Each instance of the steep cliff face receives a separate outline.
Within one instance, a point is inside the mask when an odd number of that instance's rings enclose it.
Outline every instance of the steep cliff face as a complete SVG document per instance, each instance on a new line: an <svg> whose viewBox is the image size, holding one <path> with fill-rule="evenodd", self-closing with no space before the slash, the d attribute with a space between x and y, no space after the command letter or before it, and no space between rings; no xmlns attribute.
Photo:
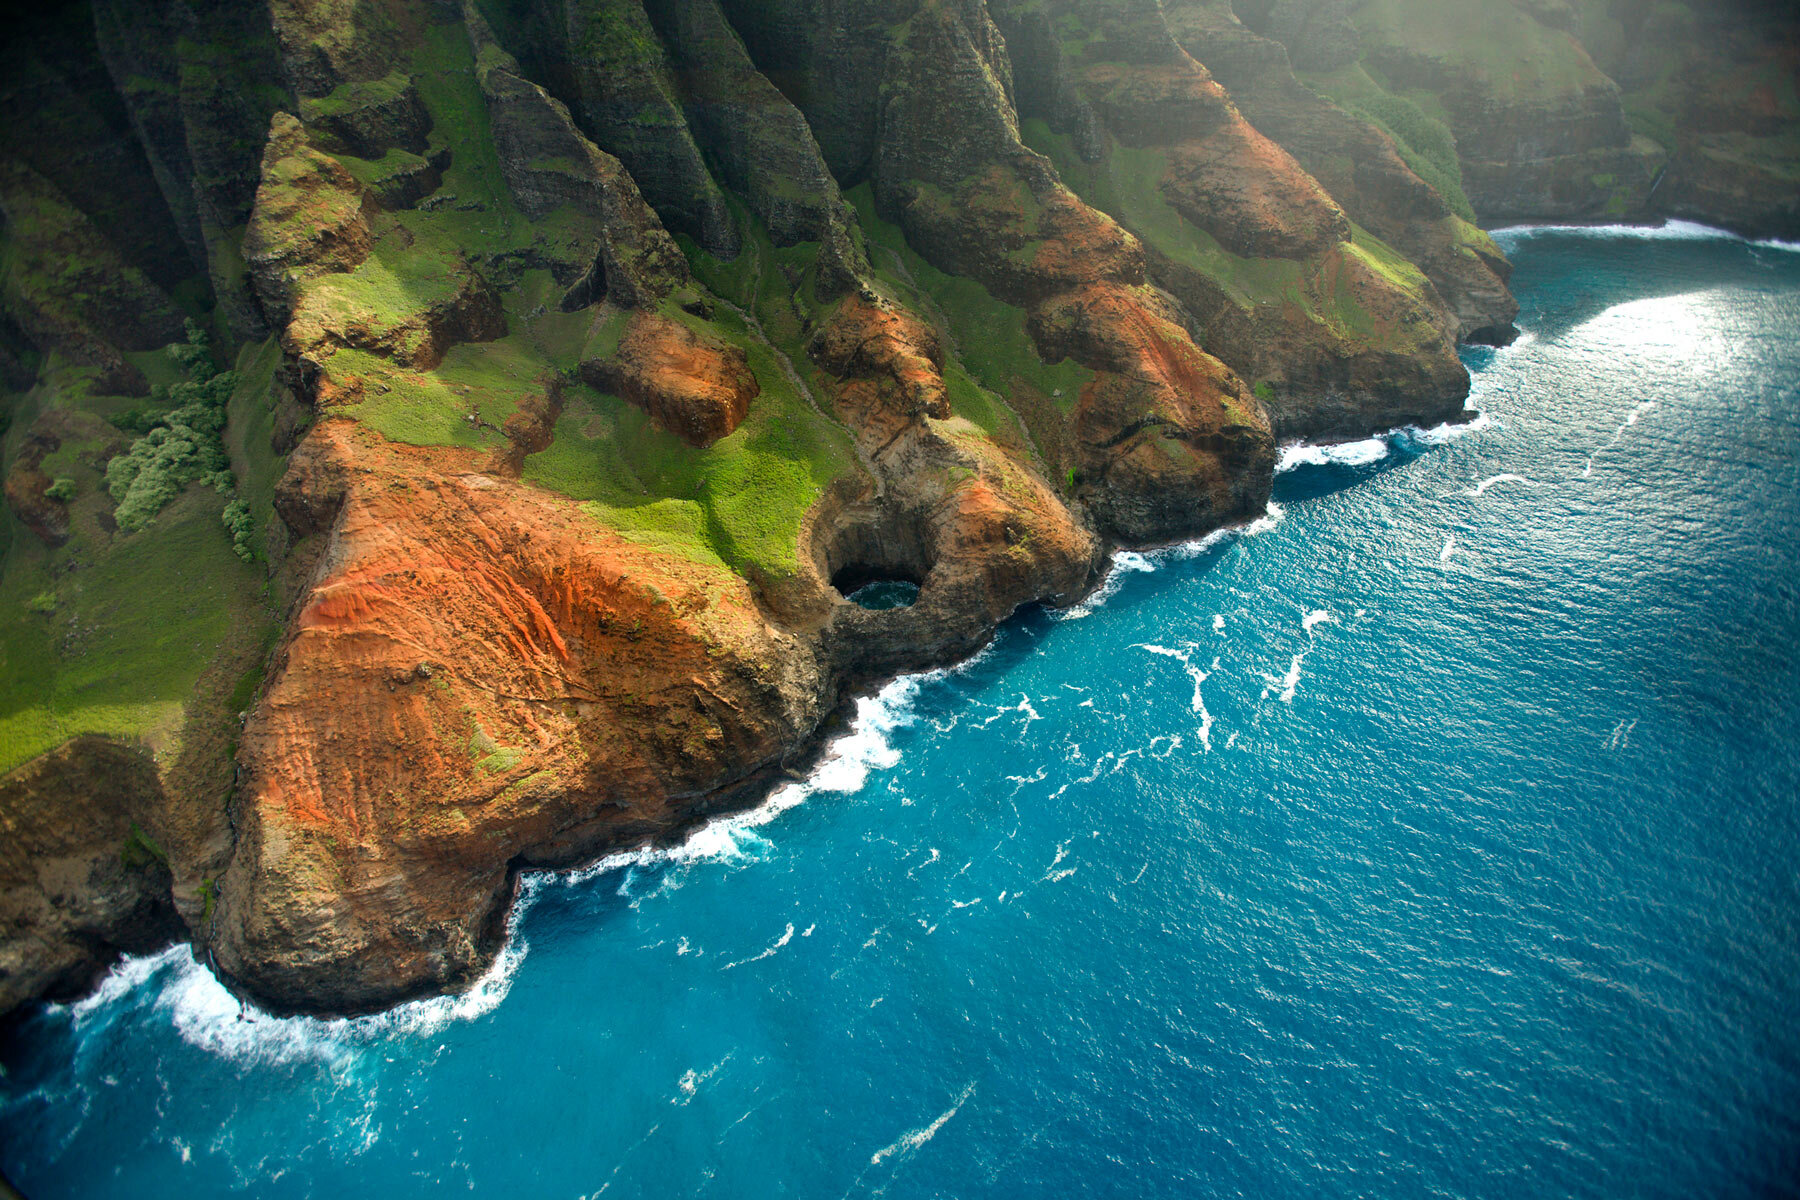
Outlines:
<svg viewBox="0 0 1800 1200"><path fill-rule="evenodd" d="M1460 186L1480 220L1489 224L1528 218L1618 217L1641 211L1664 155L1654 142L1633 136L1622 111L1618 87L1595 65L1582 44L1568 33L1575 14L1561 3L1436 4L1421 0L1372 0L1348 5L1339 0L1292 0L1246 16L1257 31L1285 41L1303 80L1325 95L1382 123L1421 156L1433 153L1429 143L1445 129L1454 139Z"/></svg>
<svg viewBox="0 0 1800 1200"><path fill-rule="evenodd" d="M0 1013L40 997L71 998L88 989L113 954L154 950L180 934L183 928L171 902L171 876L165 852L144 829L155 825L162 798L156 773L142 756L105 738L77 738L0 781L0 831L6 836L0 855L0 917L14 934L0 942Z"/></svg>
<svg viewBox="0 0 1800 1200"><path fill-rule="evenodd" d="M1043 109L1035 140L1056 158L1063 176L1143 239L1151 278L1182 303L1209 350L1254 384L1280 436L1342 436L1370 426L1449 420L1461 407L1467 386L1453 344L1458 324L1420 272L1368 231L1355 226L1324 189L1288 154L1248 122L1210 73L1175 40L1158 4L1071 3L999 11L1022 48L1015 68Z"/></svg>
<svg viewBox="0 0 1800 1200"><path fill-rule="evenodd" d="M1660 143L1670 159L1648 202L1654 212L1717 224L1754 236L1800 237L1800 38L1790 5L1743 0L1722 6L1616 0L1577 4L1580 35L1600 66L1620 84L1625 115L1635 131Z"/></svg>
<svg viewBox="0 0 1800 1200"><path fill-rule="evenodd" d="M1510 268L1491 240L1472 223L1473 213L1453 176L1454 160L1439 166L1374 117L1337 103L1300 82L1283 43L1253 32L1229 9L1188 0L1167 4L1171 29L1186 50L1209 67L1254 126L1287 150L1329 193L1351 219L1412 262L1424 273L1456 318L1458 338L1479 341L1505 340L1518 309L1506 287ZM1355 33L1341 9L1319 24L1302 25L1299 12L1289 5L1274 25L1294 41L1299 62L1343 65L1356 49Z"/></svg>
<svg viewBox="0 0 1800 1200"><path fill-rule="evenodd" d="M1452 5L1472 30L1526 47L1504 72L1448 18L1415 5L1193 0L555 0L272 0L265 10L211 0L74 0L38 14L6 43L0 140L0 364L10 417L0 674L14 707L0 716L6 934L0 941L0 1008L78 988L113 954L186 935L244 992L276 1008L344 1012L468 982L495 953L516 874L674 835L799 766L847 694L873 677L970 653L1020 604L1072 602L1094 584L1110 546L1185 538L1262 511L1279 437L1340 436L1457 418L1468 387L1454 343L1508 335L1507 266L1473 217L1644 206L1653 156L1624 125L1620 94L1568 32L1611 19L1604 57L1656 98L1744 49L1669 66L1659 25L1561 8ZM1696 163L1737 136L1772 138L1756 92L1742 104L1678 109L1696 132L1676 160ZM1672 170L1661 188L1692 212L1773 213L1766 185ZM919 584L911 607L868 612L844 595L872 578ZM1567 184L1581 170L1612 175L1606 200Z"/></svg>
<svg viewBox="0 0 1800 1200"><path fill-rule="evenodd" d="M1282 43L1298 76L1311 88L1383 127L1441 193L1463 192L1482 224L1544 219L1615 220L1679 215L1764 235L1792 236L1800 168L1800 108L1794 82L1796 24L1791 6L1744 0L1704 6L1637 0L1517 0L1495 4L1435 3L1422 0L1258 0L1236 4L1236 15L1258 34Z"/></svg>

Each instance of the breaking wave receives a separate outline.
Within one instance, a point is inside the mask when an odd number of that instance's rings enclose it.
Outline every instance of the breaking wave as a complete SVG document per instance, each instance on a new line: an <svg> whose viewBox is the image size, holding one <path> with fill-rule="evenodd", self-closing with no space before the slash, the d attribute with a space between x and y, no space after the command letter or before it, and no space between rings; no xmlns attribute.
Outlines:
<svg viewBox="0 0 1800 1200"><path fill-rule="evenodd" d="M923 680L949 673L941 671L897 677L874 695L859 699L848 731L829 742L820 761L806 778L779 787L759 806L705 823L676 845L619 852L572 871L530 873L521 877L503 948L484 974L465 991L403 1003L377 1014L346 1018L278 1017L236 997L182 943L151 955L127 957L112 969L92 994L68 1008L77 1027L144 1005L167 1021L187 1044L237 1063L274 1066L311 1062L337 1067L353 1059L362 1047L394 1038L431 1036L453 1022L472 1021L491 1013L505 998L530 946L519 927L537 896L550 886L576 886L625 868L704 862L756 861L766 856L768 844L756 831L813 794L854 792L862 787L870 771L893 766L900 758L888 735L912 721L911 705Z"/></svg>
<svg viewBox="0 0 1800 1200"><path fill-rule="evenodd" d="M1337 465L1354 467L1368 465L1385 459L1393 449L1386 436L1378 436L1358 441L1327 444L1312 444L1301 441L1287 443L1280 447L1280 456L1275 467L1275 473L1281 474L1303 466Z"/></svg>
<svg viewBox="0 0 1800 1200"><path fill-rule="evenodd" d="M1472 405L1465 410L1472 414L1470 419L1444 423L1428 428L1415 425L1401 426L1358 441L1314 444L1298 440L1282 444L1274 471L1279 475L1304 467L1335 466L1352 468L1373 465L1398 452L1417 453L1495 426L1494 418Z"/></svg>
<svg viewBox="0 0 1800 1200"><path fill-rule="evenodd" d="M515 906L505 946L484 974L466 991L403 1003L378 1014L345 1018L277 1017L238 999L182 943L151 955L130 957L117 964L92 994L68 1009L77 1029L142 1007L168 1023L186 1044L245 1066L279 1067L312 1062L334 1068L348 1064L364 1046L400 1037L429 1037L453 1022L473 1020L492 1012L505 998L528 947L515 928L527 905L525 891Z"/></svg>
<svg viewBox="0 0 1800 1200"><path fill-rule="evenodd" d="M1800 253L1800 242L1771 239L1750 239L1723 229L1685 220L1670 220L1658 225L1626 225L1535 224L1510 226L1488 231L1493 240L1511 255L1521 240L1542 235L1580 236L1605 239L1655 241L1701 241L1716 240L1733 241L1760 248Z"/></svg>

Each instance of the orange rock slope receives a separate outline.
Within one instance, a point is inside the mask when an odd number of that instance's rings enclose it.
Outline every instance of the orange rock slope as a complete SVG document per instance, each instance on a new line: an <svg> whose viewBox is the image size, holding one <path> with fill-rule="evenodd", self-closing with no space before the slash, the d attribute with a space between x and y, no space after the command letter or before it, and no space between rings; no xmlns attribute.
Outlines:
<svg viewBox="0 0 1800 1200"><path fill-rule="evenodd" d="M1096 577L1106 535L1136 541L1182 536L1261 509L1273 454L1267 425L1243 381L1195 345L1171 299L1147 284L1139 242L1063 187L1046 161L1020 144L983 63L1000 48L947 8L921 8L894 93L892 149L880 166L879 192L926 254L1022 305L1046 359L1072 357L1097 372L1071 418L1085 514L1051 486L1027 441L1006 448L953 410L939 332L846 254L810 296L816 313L805 349L820 370L818 399L850 434L860 469L831 482L802 529L798 575L758 583L611 534L572 501L517 482L519 452L483 458L473 452L398 446L350 420L325 418L295 454L278 492L282 522L319 560L242 743L234 852L210 940L220 968L277 1007L357 1009L471 978L495 950L514 872L662 837L746 797L812 743L847 686L872 674L936 662L974 650L1020 603L1073 601ZM731 434L764 388L740 349L713 335L682 265L629 287L617 350L583 359L581 377L642 406L665 428L700 446ZM366 394L334 361L340 345L405 360L408 344L371 338L315 296L330 291L339 263L301 279L285 346L310 362L322 404ZM903 74L949 55L984 113L951 177L937 150L899 128L930 117L931 91ZM912 607L876 614L846 602L840 590L865 577L909 578L921 586ZM558 406L553 379L542 404L508 419L515 450L545 444ZM425 333L476 334L449 304L419 315ZM666 236L640 206L636 244Z"/></svg>
<svg viewBox="0 0 1800 1200"><path fill-rule="evenodd" d="M765 619L742 579L625 542L583 518L576 504L483 472L473 453L397 447L345 420L326 420L296 453L277 501L290 528L324 536L326 547L240 751L237 854L224 879L214 945L219 965L274 1001L355 1009L473 976L490 956L516 867L571 862L599 848L668 834L745 788L802 742L829 698L811 646Z"/></svg>

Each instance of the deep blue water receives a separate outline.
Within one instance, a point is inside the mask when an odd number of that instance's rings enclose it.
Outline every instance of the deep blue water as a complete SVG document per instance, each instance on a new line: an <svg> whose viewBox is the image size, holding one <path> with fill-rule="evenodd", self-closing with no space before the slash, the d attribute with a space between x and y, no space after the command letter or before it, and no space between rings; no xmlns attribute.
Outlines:
<svg viewBox="0 0 1800 1200"><path fill-rule="evenodd" d="M679 856L534 884L507 957L478 992L352 1023L249 1020L180 952L126 965L93 1000L34 1019L0 1054L0 1162L30 1196L417 1195L442 1187L491 1196L934 1197L1728 1197L1794 1193L1800 1155L1800 253L1678 233L1661 237L1547 233L1511 236L1527 339L1509 350L1469 352L1483 425L1457 438L1401 436L1312 458L1280 477L1278 518L1206 546L1124 558L1103 601L1070 615L1024 614L970 667L889 686L817 779L755 818L709 829Z"/></svg>

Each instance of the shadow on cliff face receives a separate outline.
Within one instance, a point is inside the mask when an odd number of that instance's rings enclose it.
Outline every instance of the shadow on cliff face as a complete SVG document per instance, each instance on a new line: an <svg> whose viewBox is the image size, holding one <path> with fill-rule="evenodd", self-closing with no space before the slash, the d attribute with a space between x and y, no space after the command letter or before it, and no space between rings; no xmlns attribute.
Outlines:
<svg viewBox="0 0 1800 1200"><path fill-rule="evenodd" d="M829 532L820 551L824 572L833 588L845 598L872 584L905 583L918 590L925 584L935 564L933 538L927 523L918 514L876 512L848 520Z"/></svg>

